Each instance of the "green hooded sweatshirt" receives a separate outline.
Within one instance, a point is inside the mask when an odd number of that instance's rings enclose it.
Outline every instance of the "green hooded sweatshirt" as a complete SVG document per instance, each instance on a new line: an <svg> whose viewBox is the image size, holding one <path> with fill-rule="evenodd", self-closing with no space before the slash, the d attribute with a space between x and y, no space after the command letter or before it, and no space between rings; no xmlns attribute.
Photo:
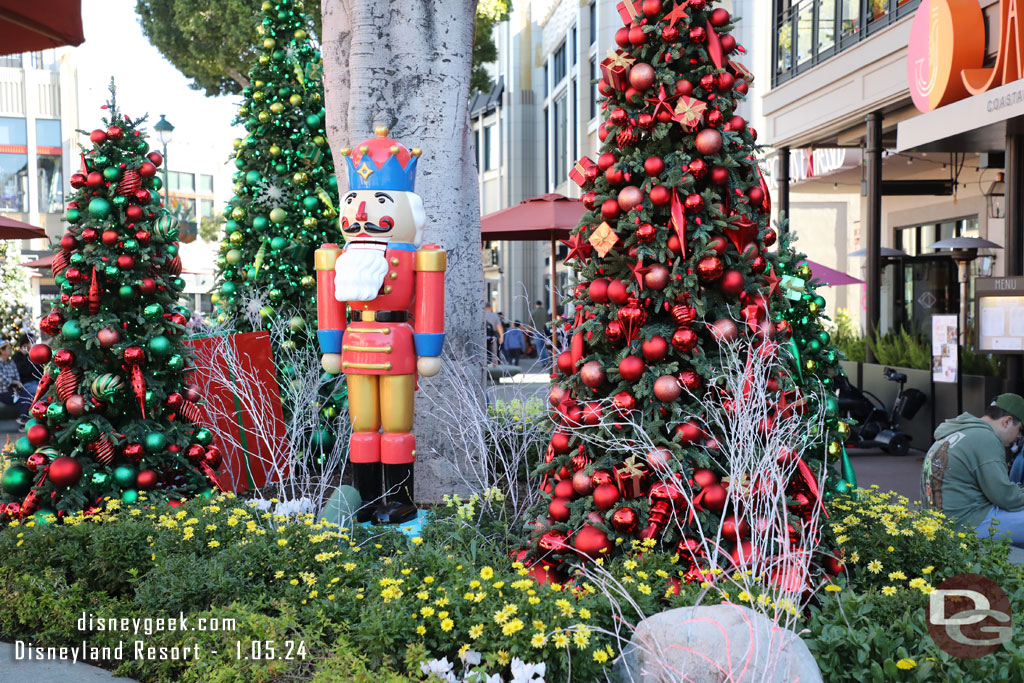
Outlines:
<svg viewBox="0 0 1024 683"><path fill-rule="evenodd" d="M983 521L993 505L1008 511L1024 510L1024 489L1009 481L1004 446L991 427L984 421L967 413L940 424L933 434L936 440L926 455L922 472L922 488L925 499L931 506L938 508L965 528L973 530Z"/></svg>

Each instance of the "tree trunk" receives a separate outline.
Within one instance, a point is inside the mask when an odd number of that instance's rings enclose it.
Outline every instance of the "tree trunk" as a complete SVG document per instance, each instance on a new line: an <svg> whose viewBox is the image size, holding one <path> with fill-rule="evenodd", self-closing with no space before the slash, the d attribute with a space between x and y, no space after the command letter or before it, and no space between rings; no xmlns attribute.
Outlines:
<svg viewBox="0 0 1024 683"><path fill-rule="evenodd" d="M448 253L446 296L446 356L473 370L468 376L483 378L483 283L477 179L469 123L470 84L474 22L477 0L322 0L323 48L328 136L338 173L339 195L348 186L340 151L372 136L375 126L387 125L391 136L409 147L422 147L415 190L424 200L427 218L423 242L440 244ZM421 501L437 501L444 494L462 489L460 472L483 454L469 452L438 419L431 419L431 406L442 405L459 373L443 371L437 377L419 380L415 425L417 440L416 496ZM466 416L480 412L466 407ZM451 420L451 406L447 406L447 420ZM473 392L482 403L482 392Z"/></svg>

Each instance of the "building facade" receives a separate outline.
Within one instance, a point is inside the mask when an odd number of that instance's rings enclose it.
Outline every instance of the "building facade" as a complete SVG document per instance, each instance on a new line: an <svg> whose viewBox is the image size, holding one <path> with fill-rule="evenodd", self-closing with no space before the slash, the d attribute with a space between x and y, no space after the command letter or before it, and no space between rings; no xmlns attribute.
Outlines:
<svg viewBox="0 0 1024 683"><path fill-rule="evenodd" d="M600 74L600 63L614 45L614 33L623 25L614 0L526 0L514 3L510 19L495 28L499 56L493 71L495 86L492 92L476 96L470 106L479 175L481 214L486 215L547 192L579 197L578 185L569 181L568 174L577 160L585 154L595 159L601 146L597 135L601 112L597 84ZM487 301L510 320L527 320L533 301L549 302L552 283L551 250L548 241L487 243L483 248ZM766 83L769 41L755 39L756 27L769 21L767 3L754 0L737 0L719 3L740 19L736 33L738 42L748 48L747 66L759 76L741 113L756 127L760 125L760 105L756 92L759 83ZM564 291L572 278L571 268L564 265L565 247L558 244L555 267L557 292Z"/></svg>

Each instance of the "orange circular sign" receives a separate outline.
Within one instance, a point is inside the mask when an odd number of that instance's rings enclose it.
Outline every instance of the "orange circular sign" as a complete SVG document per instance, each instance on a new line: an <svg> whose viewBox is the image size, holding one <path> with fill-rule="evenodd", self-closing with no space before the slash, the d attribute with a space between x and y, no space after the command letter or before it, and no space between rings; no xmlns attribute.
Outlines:
<svg viewBox="0 0 1024 683"><path fill-rule="evenodd" d="M961 75L962 70L981 67L984 61L985 33L983 13L977 0L922 0L913 20L908 50L907 69L909 86L914 104L924 113L966 97L968 93Z"/></svg>

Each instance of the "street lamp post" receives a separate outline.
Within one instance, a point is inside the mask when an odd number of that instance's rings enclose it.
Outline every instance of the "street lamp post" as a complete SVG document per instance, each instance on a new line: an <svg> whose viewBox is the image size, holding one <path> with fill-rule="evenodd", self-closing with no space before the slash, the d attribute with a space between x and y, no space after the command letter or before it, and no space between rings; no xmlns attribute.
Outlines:
<svg viewBox="0 0 1024 683"><path fill-rule="evenodd" d="M170 122L166 120L165 115L161 113L160 120L153 126L162 145L164 185L165 207L169 210L169 190L168 171L167 146L172 140L172 136L174 127Z"/></svg>

